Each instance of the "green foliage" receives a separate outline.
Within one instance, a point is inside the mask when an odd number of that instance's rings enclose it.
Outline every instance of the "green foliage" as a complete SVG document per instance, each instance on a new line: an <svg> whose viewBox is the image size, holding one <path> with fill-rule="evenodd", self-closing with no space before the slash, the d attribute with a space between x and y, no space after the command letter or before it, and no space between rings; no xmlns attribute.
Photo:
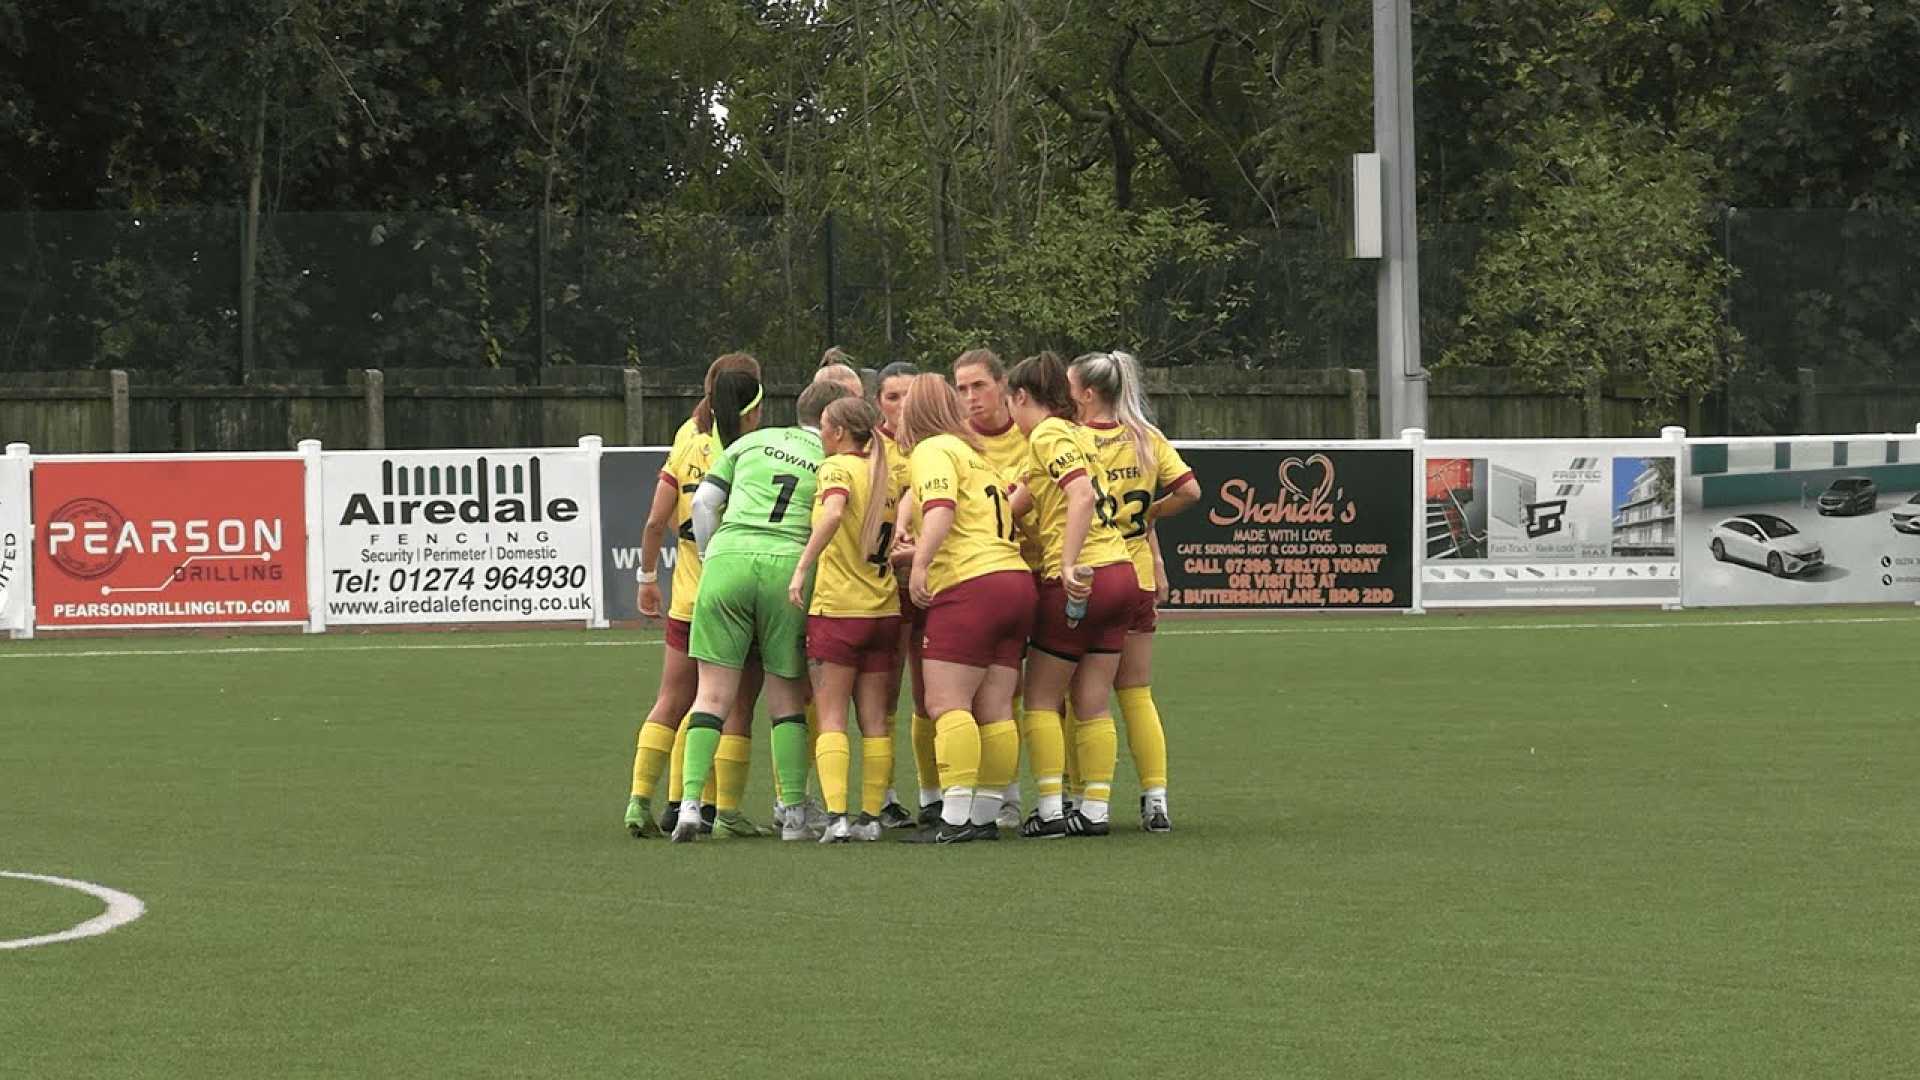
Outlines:
<svg viewBox="0 0 1920 1080"><path fill-rule="evenodd" d="M1049 347L1066 355L1094 348L1129 347L1156 361L1176 360L1215 333L1249 298L1245 284L1210 293L1194 287L1229 260L1241 246L1192 204L1139 211L1119 210L1106 192L1085 192L1046 205L1030 233L1021 237L1002 227L988 229L976 242L974 268L951 279L948 290L913 310L914 343L927 355L943 358L984 342L1015 356ZM1161 311L1148 312L1149 282L1163 283L1157 291Z"/></svg>
<svg viewBox="0 0 1920 1080"><path fill-rule="evenodd" d="M1162 362L1227 361L1244 367L1365 366L1373 354L1372 266L1343 260L1333 223L1347 216L1347 155L1371 146L1371 5L1363 0L984 0L739 3L734 0L347 0L269 4L0 0L0 368L236 366L243 215L258 187L256 363L306 368L377 364L698 363L718 349L749 346L773 364L807 365L832 336L866 358L938 352L985 337L1014 352L1070 343L1124 344ZM1577 383L1539 320L1563 308L1634 335L1610 339L1609 373L1694 391L1722 371L1700 363L1706 299L1727 293L1711 244L1741 269L1725 314L1750 340L1741 392L1761 400L1813 355L1845 378L1889 377L1920 343L1919 244L1907 213L1920 206L1920 9L1886 2L1726 5L1723 0L1465 0L1414 6L1426 353L1509 363L1556 386ZM1611 267L1591 281L1570 270L1524 277L1534 246L1593 242ZM1802 227L1755 211L1768 207L1879 212ZM1638 214L1666 230L1641 239L1620 224ZM546 250L536 251L534 212L549 214Z"/></svg>
<svg viewBox="0 0 1920 1080"><path fill-rule="evenodd" d="M1544 388L1575 393L1611 381L1647 385L1665 403L1712 386L1727 362L1721 308L1732 270L1708 248L1703 228L1709 160L1703 154L1645 126L1604 119L1555 117L1541 124L1516 150L1511 182L1516 210L1511 224L1487 241L1469 279L1460 338L1441 363L1511 367Z"/></svg>

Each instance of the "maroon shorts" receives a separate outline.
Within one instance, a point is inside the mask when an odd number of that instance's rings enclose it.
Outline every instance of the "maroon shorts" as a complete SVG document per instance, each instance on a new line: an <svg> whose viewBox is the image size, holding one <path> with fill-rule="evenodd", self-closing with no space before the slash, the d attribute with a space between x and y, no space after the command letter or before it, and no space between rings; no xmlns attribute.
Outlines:
<svg viewBox="0 0 1920 1080"><path fill-rule="evenodd" d="M1123 561L1094 569L1087 613L1075 626L1068 626L1065 608L1068 599L1061 579L1047 579L1039 588L1033 636L1033 646L1062 660L1077 661L1089 653L1117 653L1122 650L1126 635L1135 619L1141 591L1132 563Z"/></svg>
<svg viewBox="0 0 1920 1080"><path fill-rule="evenodd" d="M1157 624L1157 600L1156 591L1151 589L1142 589L1139 593L1132 620L1128 628L1128 633L1149 634L1155 631Z"/></svg>
<svg viewBox="0 0 1920 1080"><path fill-rule="evenodd" d="M892 672L896 668L901 620L899 616L853 617L810 615L807 624L806 652L809 659L856 669L860 674Z"/></svg>
<svg viewBox="0 0 1920 1080"><path fill-rule="evenodd" d="M922 658L983 668L988 666L1019 667L1032 626L1035 594L1032 575L1023 569L989 573L954 585L936 594L926 614L922 643Z"/></svg>

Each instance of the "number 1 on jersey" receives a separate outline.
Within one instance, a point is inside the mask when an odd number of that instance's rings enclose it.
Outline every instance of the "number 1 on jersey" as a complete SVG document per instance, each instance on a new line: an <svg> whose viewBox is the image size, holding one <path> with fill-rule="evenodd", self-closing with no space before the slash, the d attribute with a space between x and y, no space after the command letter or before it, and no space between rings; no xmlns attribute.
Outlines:
<svg viewBox="0 0 1920 1080"><path fill-rule="evenodd" d="M1011 540L1013 536L1012 524L1007 513L1006 497L997 486L989 484L984 490L994 503L995 535Z"/></svg>

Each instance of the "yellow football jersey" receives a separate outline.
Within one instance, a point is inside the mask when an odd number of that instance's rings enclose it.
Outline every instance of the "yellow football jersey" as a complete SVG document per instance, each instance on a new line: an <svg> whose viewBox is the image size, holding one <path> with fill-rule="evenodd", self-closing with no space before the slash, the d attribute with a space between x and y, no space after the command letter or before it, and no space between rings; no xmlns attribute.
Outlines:
<svg viewBox="0 0 1920 1080"><path fill-rule="evenodd" d="M829 456L819 467L813 521L819 521L826 497L837 492L847 496L841 523L818 560L810 615L871 618L898 614L897 582L887 559L891 547L898 492L889 490L878 493L883 500L880 530L874 550L861 550L861 526L871 497L870 459L864 454L844 454ZM892 456L889 452L888 475L892 476Z"/></svg>
<svg viewBox="0 0 1920 1080"><path fill-rule="evenodd" d="M977 427L973 428L983 445L983 457L1009 482L1017 482L1031 487L1034 464L1027 435L1009 419L1006 427L997 432L984 431ZM1038 570L1044 566L1044 551L1038 535L1038 522L1031 511L1018 522L1018 540L1022 556L1030 569Z"/></svg>
<svg viewBox="0 0 1920 1080"><path fill-rule="evenodd" d="M1137 451L1131 432L1111 420L1085 425L1093 434L1096 459L1101 467L1105 492L1117 501L1116 522L1126 540L1142 590L1153 590L1156 586L1153 555L1148 536L1148 509L1160 495L1181 486L1193 473L1176 450L1156 427L1145 430L1153 456L1150 477L1137 459Z"/></svg>
<svg viewBox="0 0 1920 1080"><path fill-rule="evenodd" d="M990 573L1006 570L1028 570L1012 537L1013 525L1003 478L965 440L942 433L917 444L910 458L912 486L921 514L945 505L954 509L954 522L929 568L928 590L937 594L954 585Z"/></svg>
<svg viewBox="0 0 1920 1080"><path fill-rule="evenodd" d="M1036 467L1032 487L1044 557L1043 576L1049 579L1061 577L1068 506L1061 485L1077 475L1085 476L1094 488L1094 513L1079 558L1080 565L1093 568L1128 561L1131 557L1115 519L1117 501L1106 492L1099 471L1093 464L1092 431L1057 417L1048 417L1030 432L1030 452Z"/></svg>
<svg viewBox="0 0 1920 1080"><path fill-rule="evenodd" d="M899 444L894 435L883 427L879 433L886 438L888 458L888 470L896 501L906 493L912 486L910 471L910 456Z"/></svg>
<svg viewBox="0 0 1920 1080"><path fill-rule="evenodd" d="M677 551L673 574L669 618L691 622L702 571L702 565L691 524L691 502L710 465L712 453L712 440L701 435L694 428L687 428L692 437L677 441L662 470L661 476L675 484L679 492L673 520L677 542Z"/></svg>
<svg viewBox="0 0 1920 1080"><path fill-rule="evenodd" d="M690 416L683 423L676 432L671 443L671 449L678 450L687 440L700 434L695 417Z"/></svg>

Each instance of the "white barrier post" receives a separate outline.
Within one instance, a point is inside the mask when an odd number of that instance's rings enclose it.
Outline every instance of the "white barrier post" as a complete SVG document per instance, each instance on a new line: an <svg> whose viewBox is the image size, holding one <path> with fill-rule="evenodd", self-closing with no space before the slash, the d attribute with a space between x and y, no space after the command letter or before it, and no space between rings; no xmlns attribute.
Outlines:
<svg viewBox="0 0 1920 1080"><path fill-rule="evenodd" d="M20 564L12 586L23 599L24 618L20 627L9 630L9 637L22 640L32 639L35 635L34 576L35 546L35 528L30 502L23 533L20 539ZM28 472L30 494L32 462L30 446L22 441L6 446L6 457L22 460Z"/></svg>
<svg viewBox="0 0 1920 1080"><path fill-rule="evenodd" d="M327 628L325 604L325 564L324 539L326 531L322 467L322 444L320 440L309 439L298 442L297 448L304 460L306 520L306 562L309 617L303 632L310 634L324 633Z"/></svg>
<svg viewBox="0 0 1920 1080"><path fill-rule="evenodd" d="M1685 478L1689 465L1686 452L1687 430L1681 426L1667 426L1662 428L1661 437L1672 444L1676 462L1673 478L1673 524L1676 559L1676 571L1679 575L1680 600L1661 604L1664 611L1684 610L1685 561L1686 551L1685 545L1683 503L1685 495Z"/></svg>
<svg viewBox="0 0 1920 1080"><path fill-rule="evenodd" d="M606 615L604 572L604 543L601 513L601 467L604 444L603 437L596 435L586 435L579 438L577 445L589 455L589 474L590 478L588 516L591 553L588 563L589 584L593 606L588 623L590 629L606 629L611 625Z"/></svg>
<svg viewBox="0 0 1920 1080"><path fill-rule="evenodd" d="M1425 431L1420 428L1406 428L1401 433L1401 439L1413 447L1413 463L1412 518L1413 562L1411 606L1406 613L1412 615L1424 614L1423 600L1424 592L1423 580L1426 558L1422 511L1425 505Z"/></svg>

